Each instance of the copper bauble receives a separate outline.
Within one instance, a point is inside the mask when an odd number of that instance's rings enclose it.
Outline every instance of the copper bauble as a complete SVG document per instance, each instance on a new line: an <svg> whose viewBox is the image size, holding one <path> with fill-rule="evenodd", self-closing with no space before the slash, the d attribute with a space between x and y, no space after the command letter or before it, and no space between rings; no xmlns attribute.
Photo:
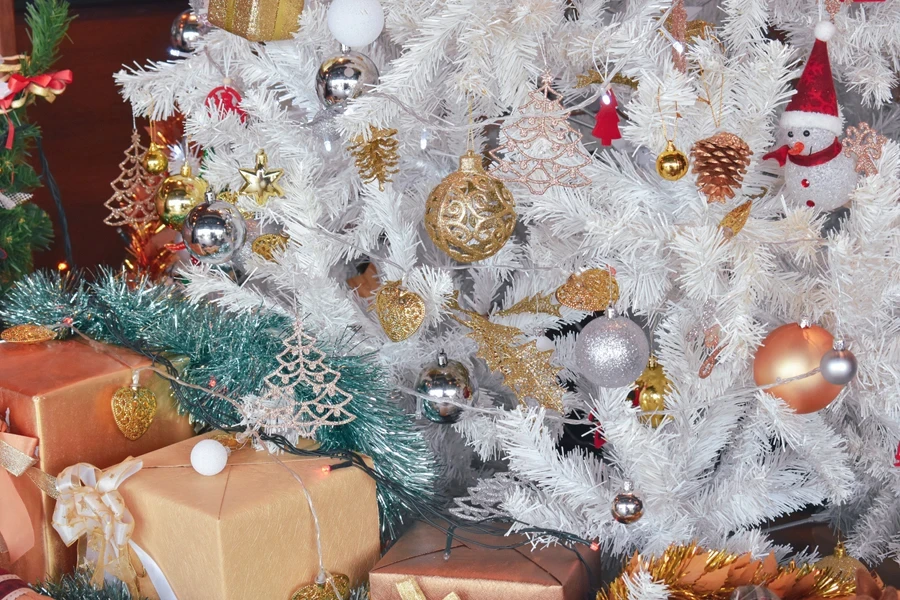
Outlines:
<svg viewBox="0 0 900 600"><path fill-rule="evenodd" d="M774 383L779 379L786 379L798 376L818 368L823 355L832 348L833 336L824 328L814 325L803 327L795 322L781 326L774 330L765 338L754 359L754 379L757 385L762 386ZM810 376L769 388L767 392L783 400L800 414L812 413L825 407L838 395L843 387L828 383L819 372Z"/></svg>
<svg viewBox="0 0 900 600"><path fill-rule="evenodd" d="M191 168L186 160L179 174L167 177L161 185L156 197L156 208L162 223L173 229L180 230L188 214L192 209L203 201L208 184L202 179L192 176Z"/></svg>
<svg viewBox="0 0 900 600"><path fill-rule="evenodd" d="M689 164L687 156L681 151L677 149L672 141L668 141L665 150L657 156L656 165L657 173L664 179L671 181L679 180L687 174Z"/></svg>
<svg viewBox="0 0 900 600"><path fill-rule="evenodd" d="M468 263L485 259L497 253L512 235L516 223L515 204L512 195L503 183L490 177L483 169L481 156L470 150L460 158L460 168L446 177L430 194L426 204L425 228L435 245L459 262Z"/></svg>

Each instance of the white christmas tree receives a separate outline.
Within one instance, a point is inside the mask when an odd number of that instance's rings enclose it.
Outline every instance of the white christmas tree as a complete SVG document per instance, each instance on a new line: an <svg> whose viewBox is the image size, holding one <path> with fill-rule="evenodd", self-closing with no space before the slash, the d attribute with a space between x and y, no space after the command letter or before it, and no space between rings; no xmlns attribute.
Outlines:
<svg viewBox="0 0 900 600"><path fill-rule="evenodd" d="M898 3L840 3L829 51L847 124L865 121L889 138L875 164L878 172L860 178L845 211L831 216L803 206L785 207L777 165L761 158L776 145L776 124L812 42L815 22L830 15L813 0L732 0L686 3L688 13L712 23L682 43L660 32L671 12L671 0L383 0L386 27L376 43L361 49L379 68L378 82L338 111L324 109L316 94L315 75L322 61L341 52L326 24L327 1L308 1L293 40L259 44L215 28L204 35L197 53L178 63L152 63L116 76L136 115L161 119L182 110L189 139L207 149L201 173L216 192L241 188L240 173L263 147L285 193L262 206L244 197L238 203L262 229L274 225L291 240L276 262L250 253L230 272L202 265L181 267L188 295L236 310L298 311L319 340L339 340L354 332L358 352L373 352L399 392L409 392L422 368L442 349L478 378L479 397L453 426L422 422L451 479L474 485L455 512L472 518L502 515L522 524L567 531L614 551L659 551L671 542L696 540L707 545L759 552L770 545L760 528L775 517L809 506L826 506L840 521L851 553L870 561L900 556L900 470L894 465L900 432L900 239L900 147L900 111L889 104L900 60ZM517 231L497 254L472 264L458 264L433 246L422 224L427 196L456 167L470 134L478 146L492 151L491 131L516 119L545 72L551 72L570 125L581 117L614 84L624 135L611 149L599 148L580 169L587 186L548 186L540 196L514 180L507 185L516 199ZM598 387L580 366L575 325L590 315L576 308L510 310L528 298L551 295L571 278L592 269L614 271L618 292L607 294L617 308L642 325L671 385L658 428L627 397L634 386ZM845 342L859 360L859 373L824 410L801 415L753 377L755 353L772 329L808 318ZM523 408L500 374L488 371L457 307L521 332L520 342L552 353L547 386L569 381L560 412L532 404ZM753 152L742 184L728 204L708 204L691 172L675 182L662 180L652 164L670 140L682 152L722 130L739 136ZM423 300L425 315L414 334L397 343L388 339L368 304L346 281L363 261L375 264L381 282L397 282ZM397 129L400 163L385 188L362 181L345 147L374 128ZM285 391L283 377L319 387L310 414L323 407L338 419L343 400L335 381L307 375L302 334L275 380L271 398ZM221 84L223 72L241 92L246 118L205 107L206 94ZM632 481L644 507L643 518L628 525L615 521L610 508L625 479ZM559 449L564 429L575 422L603 435L602 451ZM507 471L480 477L479 462L503 458ZM577 76L598 71L603 84L576 88ZM636 584L635 598L664 598L661 589ZM765 37L770 25L788 33L787 43ZM673 64L672 48L687 58L684 72Z"/></svg>

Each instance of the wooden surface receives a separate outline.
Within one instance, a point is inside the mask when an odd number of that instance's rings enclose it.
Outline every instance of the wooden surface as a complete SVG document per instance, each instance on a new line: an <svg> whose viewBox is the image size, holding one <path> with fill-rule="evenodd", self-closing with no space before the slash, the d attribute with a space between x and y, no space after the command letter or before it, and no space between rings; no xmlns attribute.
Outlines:
<svg viewBox="0 0 900 600"><path fill-rule="evenodd" d="M171 22L187 5L186 0L175 2L166 0L145 4L126 3L101 7L79 7L67 40L62 43L60 60L54 68L74 70L74 81L52 106L40 100L29 110L29 116L42 128L45 148L52 172L60 188L67 215L75 260L79 267L92 267L100 264L119 265L124 255L124 246L115 229L102 223L108 212L103 203L111 196L110 182L119 175L118 166L130 141L132 122L130 107L122 100L111 76L125 64L144 63L149 59L165 60ZM58 231L52 250L36 255L37 266L54 266L64 257ZM47 191L43 187L35 193L36 202L47 211L58 228L56 211ZM30 48L21 13L16 15L18 51L26 51ZM141 128L147 123L138 121Z"/></svg>
<svg viewBox="0 0 900 600"><path fill-rule="evenodd" d="M15 21L13 17L13 0L0 0L0 55L7 56L17 54L16 43Z"/></svg>

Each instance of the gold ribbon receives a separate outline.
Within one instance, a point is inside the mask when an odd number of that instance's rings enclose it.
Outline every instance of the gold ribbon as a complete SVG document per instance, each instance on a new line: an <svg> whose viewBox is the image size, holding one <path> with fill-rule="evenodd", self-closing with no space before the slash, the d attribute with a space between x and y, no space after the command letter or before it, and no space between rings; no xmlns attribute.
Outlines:
<svg viewBox="0 0 900 600"><path fill-rule="evenodd" d="M68 547L78 541L79 563L89 562L93 569L92 584L101 588L106 572L125 582L134 597L138 594L135 570L130 561L128 547L134 528L134 520L117 488L127 479L142 469L142 461L130 457L120 464L104 471L86 463L79 463L64 470L57 478L59 496L52 520L53 526Z"/></svg>
<svg viewBox="0 0 900 600"><path fill-rule="evenodd" d="M396 588L402 600L428 600L414 578L409 578L396 583ZM443 600L460 600L460 597L454 592L452 592L443 598Z"/></svg>

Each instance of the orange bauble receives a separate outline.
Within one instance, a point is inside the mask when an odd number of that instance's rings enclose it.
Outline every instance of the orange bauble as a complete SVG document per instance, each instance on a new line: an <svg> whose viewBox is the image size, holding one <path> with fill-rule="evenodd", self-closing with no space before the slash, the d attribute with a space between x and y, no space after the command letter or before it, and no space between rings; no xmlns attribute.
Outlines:
<svg viewBox="0 0 900 600"><path fill-rule="evenodd" d="M823 355L833 348L833 336L824 328L814 325L803 327L796 323L792 323L776 328L764 339L754 358L754 378L757 385L762 386L771 384L780 379L786 379L800 375L818 368ZM814 375L770 388L766 392L782 399L798 413L803 414L815 412L827 406L842 390L843 386L828 383L819 372Z"/></svg>

